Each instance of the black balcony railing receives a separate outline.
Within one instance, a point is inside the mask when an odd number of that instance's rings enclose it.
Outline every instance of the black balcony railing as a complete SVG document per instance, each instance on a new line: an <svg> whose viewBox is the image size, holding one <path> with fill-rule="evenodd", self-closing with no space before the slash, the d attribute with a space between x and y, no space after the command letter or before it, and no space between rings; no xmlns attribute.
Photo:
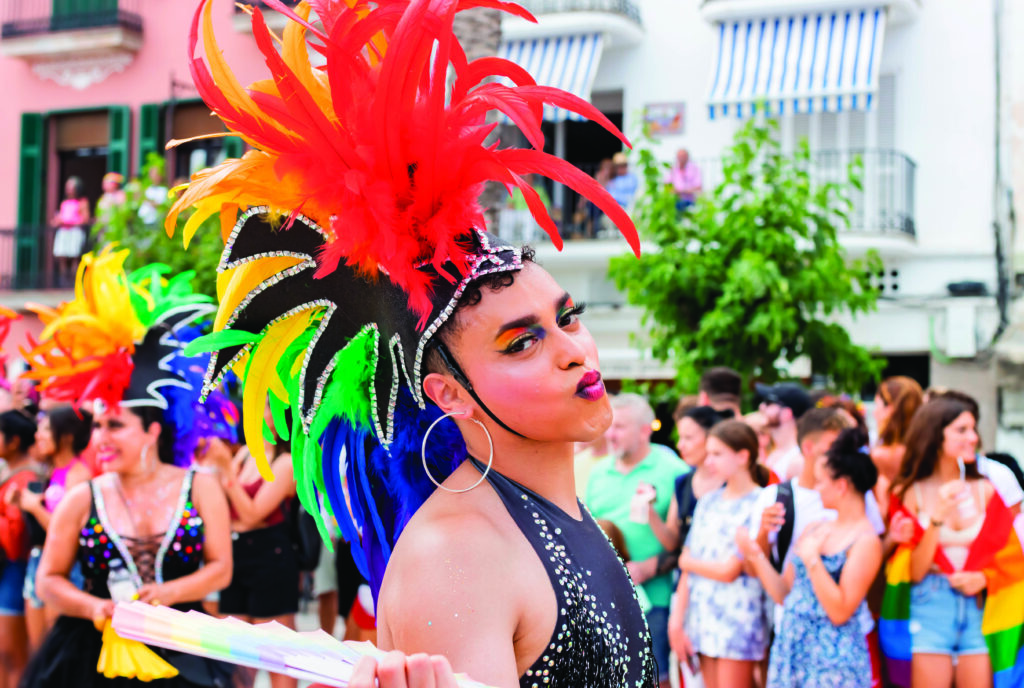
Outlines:
<svg viewBox="0 0 1024 688"><path fill-rule="evenodd" d="M520 4L535 15L570 12L602 12L622 15L638 24L642 23L638 5L630 0L518 0Z"/></svg>
<svg viewBox="0 0 1024 688"><path fill-rule="evenodd" d="M3 4L1 38L14 38L55 32L110 27L120 27L142 34L142 18L139 11L142 0L6 0Z"/></svg>
<svg viewBox="0 0 1024 688"><path fill-rule="evenodd" d="M53 245L56 229L50 226L22 226L17 228L0 228L0 290L40 290L72 287L73 275L65 275L62 279L58 272L53 253Z"/></svg>
<svg viewBox="0 0 1024 688"><path fill-rule="evenodd" d="M916 164L903 153L891 150L870 149L866 150L820 151L812 153L811 175L814 182L846 182L848 166L858 157L862 163L861 173L862 189L848 188L847 192L853 204L845 234L916 236L914 213ZM563 238L596 238L617 236L617 232L590 217L588 204L580 202L579 195L565 187L561 208L553 208L552 214ZM506 210L498 213L501 232L512 238L529 241L546 240L546 234L537 227L527 211ZM722 180L722 163L719 157L695 160L702 172L703 194L711 194ZM591 176L597 170L595 165L576 165Z"/></svg>
<svg viewBox="0 0 1024 688"><path fill-rule="evenodd" d="M271 9L266 3L261 0L239 0L235 4L235 11L236 13L245 11L242 6L245 5L253 7L259 7L263 12ZM300 0L282 0L282 3L287 6L294 8L298 4Z"/></svg>

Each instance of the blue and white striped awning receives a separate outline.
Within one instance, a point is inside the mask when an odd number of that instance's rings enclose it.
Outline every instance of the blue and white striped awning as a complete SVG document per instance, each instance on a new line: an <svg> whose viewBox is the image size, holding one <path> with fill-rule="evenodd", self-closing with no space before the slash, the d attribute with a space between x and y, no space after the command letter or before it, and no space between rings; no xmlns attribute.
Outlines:
<svg viewBox="0 0 1024 688"><path fill-rule="evenodd" d="M708 101L710 116L727 115L743 116L751 114L757 105L763 103L775 114L853 109L870 110L877 84L886 17L883 6L864 9L831 11L823 13L729 21L718 25L719 41Z"/></svg>
<svg viewBox="0 0 1024 688"><path fill-rule="evenodd" d="M557 87L589 101L592 87L601 56L602 46L602 34L572 35L508 41L502 42L498 53L499 57L510 60L527 70L540 85ZM583 117L560 108L545 106L544 119L548 121L583 120Z"/></svg>

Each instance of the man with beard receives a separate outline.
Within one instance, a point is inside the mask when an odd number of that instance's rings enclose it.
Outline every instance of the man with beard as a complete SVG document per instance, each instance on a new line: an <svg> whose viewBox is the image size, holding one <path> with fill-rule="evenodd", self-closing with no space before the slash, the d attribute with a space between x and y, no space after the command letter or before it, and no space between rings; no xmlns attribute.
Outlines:
<svg viewBox="0 0 1024 688"><path fill-rule="evenodd" d="M762 399L759 409L764 417L773 441L774 449L767 457L762 457L762 462L777 475L780 481L788 481L800 475L803 465L803 458L798 442L797 422L804 413L813 406L810 396L802 387L793 383L780 383L772 386L756 384L757 395Z"/></svg>
<svg viewBox="0 0 1024 688"><path fill-rule="evenodd" d="M686 464L668 448L650 443L655 415L649 403L640 395L626 393L612 398L613 422L606 434L611 454L595 465L589 478L585 502L595 518L610 520L622 531L631 560L626 565L635 584L642 587L651 603L651 609L646 612L662 687L669 686L669 650L667 632L669 604L672 591L671 572L656 576L658 556L664 549L650 528L650 515L653 510L664 521L669 508L676 478L688 470Z"/></svg>

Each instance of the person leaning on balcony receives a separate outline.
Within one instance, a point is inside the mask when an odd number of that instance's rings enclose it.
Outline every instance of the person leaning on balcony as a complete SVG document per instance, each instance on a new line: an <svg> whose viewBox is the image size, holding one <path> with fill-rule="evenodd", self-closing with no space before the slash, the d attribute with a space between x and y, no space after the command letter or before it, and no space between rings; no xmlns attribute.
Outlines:
<svg viewBox="0 0 1024 688"><path fill-rule="evenodd" d="M638 178L629 168L627 155L623 152L618 152L612 157L613 169L613 175L607 186L607 190L621 207L629 209L632 205L639 186Z"/></svg>
<svg viewBox="0 0 1024 688"><path fill-rule="evenodd" d="M669 175L669 180L677 197L677 211L684 212L695 203L697 196L702 190L702 177L699 167L690 158L687 149L678 149L676 156L676 162L671 169Z"/></svg>
<svg viewBox="0 0 1024 688"><path fill-rule="evenodd" d="M57 228L53 245L53 254L57 262L58 278L72 278L77 270L77 262L83 250L86 237L86 228L91 221L90 204L83 192L81 179L72 175L65 181L65 196L52 220L52 225Z"/></svg>

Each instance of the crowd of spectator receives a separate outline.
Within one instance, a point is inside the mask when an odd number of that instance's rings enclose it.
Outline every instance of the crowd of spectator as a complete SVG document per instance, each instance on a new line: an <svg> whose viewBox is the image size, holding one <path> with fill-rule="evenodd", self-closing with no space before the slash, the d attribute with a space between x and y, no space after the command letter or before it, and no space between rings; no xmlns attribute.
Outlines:
<svg viewBox="0 0 1024 688"><path fill-rule="evenodd" d="M109 618L120 575L130 561L143 581L156 580L134 590L139 599L178 606L179 599L191 598L170 570L192 558L197 566L200 548L204 548L202 575L215 578L217 591L195 608L256 622L275 621L294 629L299 609L317 604L321 629L345 638L373 639L373 605L345 544L335 538L333 553L308 534L316 528L296 500L290 457L284 444L267 441L276 481L263 481L245 447L216 441L205 444L189 472L168 464L161 441L146 445L152 431L138 414L92 416L88 410L50 403L27 379L0 388L0 688L14 688L56 625L72 620L92 628L91 619ZM104 566L110 596L89 588L95 578L82 568ZM34 667L27 675L52 685L69 685L45 667ZM252 686L256 675L232 669L231 686ZM217 548L228 549L235 565L218 569ZM210 491L223 492L230 511L219 513ZM90 648L67 641L63 652L89 656ZM149 467L156 480L136 483L138 466ZM296 686L295 679L272 674L271 686ZM171 548L163 547L167 522L173 537ZM164 576L153 574L163 566ZM156 445L155 457L147 449Z"/></svg>
<svg viewBox="0 0 1024 688"><path fill-rule="evenodd" d="M584 502L618 545L645 609L663 687L675 680L706 688L856 686L993 686L993 666L982 622L986 600L1000 583L992 568L992 550L1007 533L999 524L1016 519L1018 538L1024 476L1012 456L980 454L977 402L956 390L923 390L910 377L884 379L874 400L874 429L870 434L862 408L847 397L823 392L812 394L797 384L756 385L757 412L741 415L742 378L729 368L707 370L697 395L682 398L674 413L678 455L651 441L654 412L644 396L624 392L613 398L614 422L604 438L577 449L577 487ZM901 562L906 562L909 618L893 619Z"/></svg>

